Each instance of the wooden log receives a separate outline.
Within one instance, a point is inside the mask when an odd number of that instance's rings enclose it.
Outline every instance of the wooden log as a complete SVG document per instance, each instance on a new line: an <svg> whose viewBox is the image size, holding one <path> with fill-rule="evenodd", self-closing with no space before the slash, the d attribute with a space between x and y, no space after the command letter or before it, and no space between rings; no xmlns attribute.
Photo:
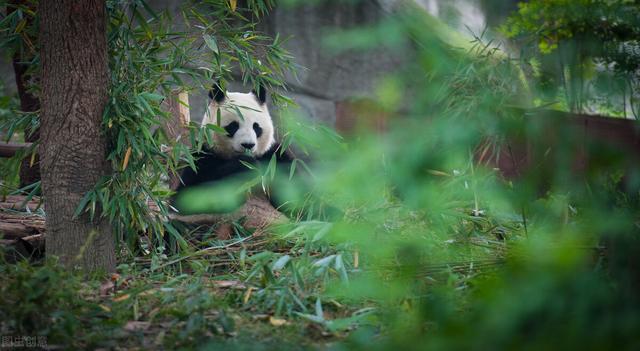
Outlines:
<svg viewBox="0 0 640 351"><path fill-rule="evenodd" d="M38 233L35 231L31 228L23 224L19 223L12 223L0 222L0 233L4 238L11 239L20 238L31 235Z"/></svg>
<svg viewBox="0 0 640 351"><path fill-rule="evenodd" d="M44 233L45 231L45 222L44 218L39 216L26 214L22 212L0 212L0 235L5 239L10 239L8 240L23 238Z"/></svg>
<svg viewBox="0 0 640 351"><path fill-rule="evenodd" d="M252 229L258 231L264 229L270 225L278 223L282 223L288 220L286 216L273 207L265 196L250 196L242 207L234 212L229 214L208 214L184 215L170 214L169 219L191 224L208 225L217 226L216 235L219 239L229 239L232 234L232 228L231 223L244 218L243 228Z"/></svg>
<svg viewBox="0 0 640 351"><path fill-rule="evenodd" d="M33 144L29 143L22 143L4 142L0 142L0 157L8 158L12 157L17 153L23 150L27 150Z"/></svg>
<svg viewBox="0 0 640 351"><path fill-rule="evenodd" d="M44 217L38 215L30 214L23 212L18 212L0 211L0 222L15 223L27 223L38 228L44 228L45 222Z"/></svg>
<svg viewBox="0 0 640 351"><path fill-rule="evenodd" d="M45 243L44 235L40 234L14 240L0 240L0 245L4 252L4 257L8 263L15 263L25 259L30 260L37 260L44 257Z"/></svg>
<svg viewBox="0 0 640 351"><path fill-rule="evenodd" d="M28 243L33 251L43 253L45 248L45 234L34 234L36 235L32 235L19 239L23 242Z"/></svg>
<svg viewBox="0 0 640 351"><path fill-rule="evenodd" d="M44 254L45 244L45 220L43 216L23 211L27 208L34 210L40 205L39 198L36 197L30 201L25 201L26 197L14 195L1 198L0 207L0 245L3 250L7 262L17 262L24 259L35 259L42 258Z"/></svg>
<svg viewBox="0 0 640 351"><path fill-rule="evenodd" d="M0 239L0 246L8 246L13 245L18 241L16 240L4 239Z"/></svg>
<svg viewBox="0 0 640 351"><path fill-rule="evenodd" d="M0 199L0 235L2 239L9 240L23 239L30 236L43 234L45 231L45 220L43 216L23 211L28 208L31 211L35 211L40 205L40 199L34 196L30 201L26 201L26 196L12 195Z"/></svg>
<svg viewBox="0 0 640 351"><path fill-rule="evenodd" d="M173 220L177 220L185 223L207 225L214 225L223 222L227 222L237 220L241 218L247 218L245 225L249 228L255 229L264 227L275 222L286 220L285 216L271 205L268 199L260 196L251 196L241 208L230 214L207 214L185 215L172 214L168 217Z"/></svg>
<svg viewBox="0 0 640 351"><path fill-rule="evenodd" d="M175 220L189 224L208 225L217 226L216 235L222 239L228 239L232 233L232 222L242 220L244 228L260 231L272 224L285 222L289 219L273 207L265 196L254 195L249 197L243 206L235 212L227 214L205 214L185 216L170 213L169 218L159 217L159 209L155 203L149 202L150 215L154 216L160 220ZM0 245L4 246L27 245L33 250L44 250L45 230L45 220L43 216L22 211L27 207L33 211L40 205L40 199L36 197L25 203L26 196L11 195L4 198L0 205Z"/></svg>
<svg viewBox="0 0 640 351"><path fill-rule="evenodd" d="M35 211L41 206L40 197L35 196L29 201L25 202L26 197L19 195L11 195L4 197L0 197L0 209L9 209L14 210L23 211L28 208L31 211Z"/></svg>

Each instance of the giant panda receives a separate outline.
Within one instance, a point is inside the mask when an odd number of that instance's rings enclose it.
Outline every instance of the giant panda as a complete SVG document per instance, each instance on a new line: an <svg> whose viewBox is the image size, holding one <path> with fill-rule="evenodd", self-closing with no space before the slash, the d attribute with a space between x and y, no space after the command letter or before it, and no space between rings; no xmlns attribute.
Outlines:
<svg viewBox="0 0 640 351"><path fill-rule="evenodd" d="M188 167L183 170L180 175L181 182L173 198L173 208L181 215L187 215L207 212L211 213L224 212L215 209L195 210L180 200L181 196L190 191L204 189L208 186L213 186L220 182L241 177L252 170L246 165L265 166L275 157L278 169L292 164L293 158L291 152L283 152L275 139L275 127L270 113L266 103L266 90L262 87L249 93L231 92L224 92L218 84L214 84L209 94L208 111L202 119L201 127L212 124L224 129L224 133L215 132L213 136L213 145L208 145L204 147L202 152L195 154L195 169ZM272 197L270 199L275 208L279 205Z"/></svg>

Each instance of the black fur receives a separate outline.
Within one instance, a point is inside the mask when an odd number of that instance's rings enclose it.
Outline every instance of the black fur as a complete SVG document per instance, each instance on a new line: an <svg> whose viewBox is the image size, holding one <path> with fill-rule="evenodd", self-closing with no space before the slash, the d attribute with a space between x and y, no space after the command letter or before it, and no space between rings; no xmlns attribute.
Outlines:
<svg viewBox="0 0 640 351"><path fill-rule="evenodd" d="M256 91L256 89L252 90L252 92L256 97L261 106L262 105L266 102L266 90L264 87L260 86L259 85Z"/></svg>
<svg viewBox="0 0 640 351"><path fill-rule="evenodd" d="M256 158L250 156L242 155L232 158L226 158L219 155L212 150L207 150L195 155L197 158L195 162L197 172L188 167L183 170L180 176L182 181L176 192L178 197L182 190L191 187L224 180L243 175L251 171L243 162L264 168L268 165L274 154L275 154L278 169L284 169L288 170L294 159L289 152L281 153L278 145L274 145L272 148L260 157Z"/></svg>
<svg viewBox="0 0 640 351"><path fill-rule="evenodd" d="M256 138L260 138L262 134L262 129L258 123L254 123L253 125L253 129L256 135Z"/></svg>
<svg viewBox="0 0 640 351"><path fill-rule="evenodd" d="M237 121L233 121L226 126L224 128L227 133L228 138L232 138L238 130L239 128L239 124Z"/></svg>
<svg viewBox="0 0 640 351"><path fill-rule="evenodd" d="M217 103L221 103L225 100L226 96L224 90L222 90L219 83L215 83L212 88L209 92L209 98L216 101ZM265 88L259 85L258 88L251 91L255 96L260 105L266 104L267 93Z"/></svg>
<svg viewBox="0 0 640 351"><path fill-rule="evenodd" d="M220 83L215 83L212 87L212 88L209 92L209 98L216 101L218 103L222 103L225 99L225 93L221 88L219 84Z"/></svg>

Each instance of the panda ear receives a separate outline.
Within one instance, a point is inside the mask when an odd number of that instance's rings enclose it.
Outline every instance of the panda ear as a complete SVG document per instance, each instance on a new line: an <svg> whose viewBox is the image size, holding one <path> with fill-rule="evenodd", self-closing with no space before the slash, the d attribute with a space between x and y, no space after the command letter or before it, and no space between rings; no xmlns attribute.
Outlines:
<svg viewBox="0 0 640 351"><path fill-rule="evenodd" d="M219 103L223 102L225 99L225 93L220 87L220 86L219 82L215 82L212 88L209 92L209 98Z"/></svg>
<svg viewBox="0 0 640 351"><path fill-rule="evenodd" d="M262 105L266 102L266 90L262 85L258 85L258 88L253 90L252 91L252 92L256 97L261 106Z"/></svg>

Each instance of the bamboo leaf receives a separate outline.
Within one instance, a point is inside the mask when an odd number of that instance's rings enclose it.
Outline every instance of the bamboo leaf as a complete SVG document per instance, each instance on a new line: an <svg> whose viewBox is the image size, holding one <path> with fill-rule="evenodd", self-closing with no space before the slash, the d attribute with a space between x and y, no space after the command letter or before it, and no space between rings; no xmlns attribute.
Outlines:
<svg viewBox="0 0 640 351"><path fill-rule="evenodd" d="M89 202L91 198L92 192L88 192L81 200L78 205L78 206L75 211L73 217L74 219L78 218L81 213L85 211L84 210L88 202Z"/></svg>
<svg viewBox="0 0 640 351"><path fill-rule="evenodd" d="M275 177L276 167L276 154L274 153L271 158L268 167L267 172L269 175L269 177L272 181Z"/></svg>
<svg viewBox="0 0 640 351"><path fill-rule="evenodd" d="M291 259L292 258L288 255L285 255L281 257L272 265L272 270L274 271L278 271L282 269Z"/></svg>
<svg viewBox="0 0 640 351"><path fill-rule="evenodd" d="M327 266L335 259L336 255L331 255L326 257L325 257L313 263L313 266L318 267L325 267Z"/></svg>
<svg viewBox="0 0 640 351"><path fill-rule="evenodd" d="M292 179L296 169L297 159L294 159L291 164L290 169L289 180L291 180Z"/></svg>
<svg viewBox="0 0 640 351"><path fill-rule="evenodd" d="M321 320L324 320L324 316L321 301L319 297L316 300L315 307L316 317Z"/></svg>
<svg viewBox="0 0 640 351"><path fill-rule="evenodd" d="M24 19L20 21L16 27L15 32L16 33L18 34L22 32L25 27L27 23L27 21L28 20Z"/></svg>
<svg viewBox="0 0 640 351"><path fill-rule="evenodd" d="M219 55L219 49L215 39L213 36L206 34L205 35L204 33L203 38L207 46L217 55Z"/></svg>
<svg viewBox="0 0 640 351"><path fill-rule="evenodd" d="M144 92L140 94L143 98L150 100L156 101L160 101L164 99L165 97L162 95L156 94L154 93Z"/></svg>
<svg viewBox="0 0 640 351"><path fill-rule="evenodd" d="M210 130L215 131L213 132L219 133L225 135L227 134L227 131L223 128L218 125L211 124L207 124L205 127Z"/></svg>

